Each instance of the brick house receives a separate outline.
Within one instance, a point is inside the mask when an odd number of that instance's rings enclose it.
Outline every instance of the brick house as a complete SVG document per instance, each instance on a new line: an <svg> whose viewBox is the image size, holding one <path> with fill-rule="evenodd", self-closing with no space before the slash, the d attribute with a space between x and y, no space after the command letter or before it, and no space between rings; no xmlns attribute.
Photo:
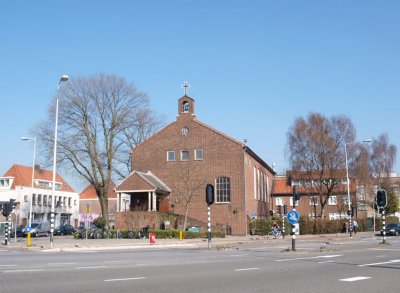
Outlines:
<svg viewBox="0 0 400 293"><path fill-rule="evenodd" d="M234 235L247 235L247 223L249 218L259 216L268 216L270 211L270 194L275 171L245 144L207 125L196 118L194 110L196 101L186 95L178 100L178 115L176 120L165 127L132 150L132 173L116 187L117 197L117 209L121 212L125 212L124 199L130 202L129 212L145 211L149 213L162 212L169 212L182 215L187 211L190 218L207 223L207 205L205 201L205 188L207 184L213 184L215 189L215 201L211 208L211 224L225 227Z"/></svg>
<svg viewBox="0 0 400 293"><path fill-rule="evenodd" d="M311 218L320 217L321 213L321 200L320 193L316 190L314 182L306 172L287 172L287 175L276 176L273 183L272 198L272 211L277 215L278 207L286 205L289 212L293 207L293 187L296 186L296 192L300 195L300 199L296 203L296 210L299 212L300 216ZM348 206L347 183L345 172L337 172L334 176L338 183L333 190L332 194L329 198L324 210L325 218L332 220L349 218L347 214ZM358 196L357 187L355 180L350 180L350 194L353 202L352 206L355 205L354 199ZM362 209L353 209L356 218L363 218L367 217L367 211Z"/></svg>
<svg viewBox="0 0 400 293"><path fill-rule="evenodd" d="M100 203L95 190L92 185L88 185L79 195L79 220L80 224L84 224L86 221L93 222L93 220L102 215ZM110 182L109 190L107 194L108 198L108 212L111 228L115 223L115 214L117 210L117 197L115 191L116 186L114 182Z"/></svg>
<svg viewBox="0 0 400 293"><path fill-rule="evenodd" d="M0 178L0 201L8 201L14 198L19 204L12 214L12 221L25 226L28 222L31 199L32 201L32 222L37 221L46 221L50 222L52 197L52 171L44 170L36 165L33 176L33 190L32 187L32 167L15 164ZM55 226L62 224L69 224L77 226L79 218L79 196L65 180L58 174L56 174L55 193L55 200L57 203L55 207Z"/></svg>

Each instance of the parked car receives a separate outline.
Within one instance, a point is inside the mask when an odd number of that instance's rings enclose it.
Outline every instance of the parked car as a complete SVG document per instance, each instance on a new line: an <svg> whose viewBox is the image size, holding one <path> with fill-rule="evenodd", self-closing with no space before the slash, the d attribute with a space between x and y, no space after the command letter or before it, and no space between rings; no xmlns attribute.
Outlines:
<svg viewBox="0 0 400 293"><path fill-rule="evenodd" d="M386 235L393 235L398 236L400 233L400 225L399 223L397 224L390 224L386 225L385 229L386 233ZM383 235L383 233L381 230L381 235Z"/></svg>
<svg viewBox="0 0 400 293"><path fill-rule="evenodd" d="M42 235L44 236L48 236L50 232L50 226L49 222L35 222L31 223L31 228L30 232L32 236L37 237ZM26 227L22 229L22 233L25 237L28 232L26 230L27 227Z"/></svg>
<svg viewBox="0 0 400 293"><path fill-rule="evenodd" d="M59 226L55 228L54 233L54 235L71 235L73 234L75 230L73 226L69 224L66 224Z"/></svg>

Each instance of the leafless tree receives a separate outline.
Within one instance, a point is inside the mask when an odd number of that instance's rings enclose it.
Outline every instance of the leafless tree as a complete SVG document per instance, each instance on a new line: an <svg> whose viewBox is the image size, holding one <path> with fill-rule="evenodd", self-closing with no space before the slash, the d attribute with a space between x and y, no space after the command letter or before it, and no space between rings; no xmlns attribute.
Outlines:
<svg viewBox="0 0 400 293"><path fill-rule="evenodd" d="M328 118L318 113L311 113L305 118L301 117L296 119L287 134L287 141L286 156L288 157L292 171L299 171L306 175L308 181L313 183L309 186L303 186L309 194L317 194L321 207L320 217L325 217L324 211L329 199L342 183L342 179L346 178L345 167L344 143L355 142L356 131L350 119L344 116L333 116ZM349 161L352 162L351 158L354 152L354 148L349 149Z"/></svg>
<svg viewBox="0 0 400 293"><path fill-rule="evenodd" d="M109 185L114 175L125 177L130 170L126 169L126 164L130 159L129 150L134 144L142 141L155 132L162 122L148 107L148 98L146 94L138 90L133 83L129 83L123 78L111 75L99 74L92 76L72 79L63 85L57 93L59 100L58 147L57 160L60 165L68 170L72 170L94 187L100 203L103 217L107 220L107 227L109 222L108 213L108 195ZM48 154L50 155L54 141L54 129L55 101L52 102L48 119L39 125L36 131L41 137Z"/></svg>

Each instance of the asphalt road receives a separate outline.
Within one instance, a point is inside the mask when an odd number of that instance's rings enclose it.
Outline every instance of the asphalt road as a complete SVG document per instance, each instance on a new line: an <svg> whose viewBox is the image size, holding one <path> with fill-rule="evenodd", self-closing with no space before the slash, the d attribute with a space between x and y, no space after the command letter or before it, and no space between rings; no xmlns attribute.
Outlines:
<svg viewBox="0 0 400 293"><path fill-rule="evenodd" d="M276 247L262 245L221 250L186 250L180 249L113 251L44 253L40 252L0 250L0 292L109 292L113 293L124 292L265 292L398 292L400 285L399 277L400 263L400 238L392 238L389 245L376 245L374 241L364 240L348 249L330 247L320 252L302 251L301 245L313 245L309 243L299 243L299 250L295 252L288 252Z"/></svg>

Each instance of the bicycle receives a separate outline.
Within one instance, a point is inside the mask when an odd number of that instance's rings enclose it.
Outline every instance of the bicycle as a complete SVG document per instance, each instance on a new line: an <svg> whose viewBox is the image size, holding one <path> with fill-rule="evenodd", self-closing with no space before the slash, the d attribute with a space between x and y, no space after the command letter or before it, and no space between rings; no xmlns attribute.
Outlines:
<svg viewBox="0 0 400 293"><path fill-rule="evenodd" d="M280 230L276 231L276 232L273 230L269 232L265 237L265 238L270 239L278 239L282 238L282 234Z"/></svg>

